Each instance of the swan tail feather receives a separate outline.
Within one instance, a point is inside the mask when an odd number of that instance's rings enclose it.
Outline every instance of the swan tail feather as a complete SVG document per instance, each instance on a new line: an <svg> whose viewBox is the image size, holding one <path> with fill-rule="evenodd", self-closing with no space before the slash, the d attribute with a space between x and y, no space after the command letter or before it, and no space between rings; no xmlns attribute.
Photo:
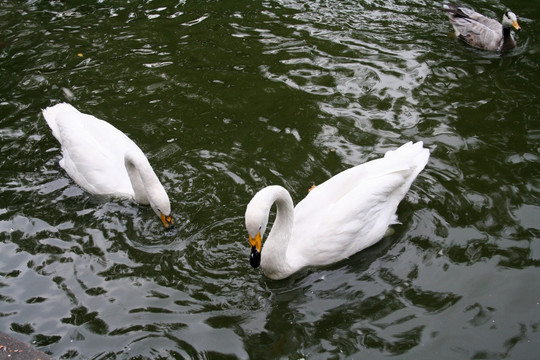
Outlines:
<svg viewBox="0 0 540 360"><path fill-rule="evenodd" d="M423 141L419 141L415 143L409 142L399 147L398 149L387 152L384 157L389 159L393 159L402 160L402 163L407 163L411 164L414 169L411 173L413 180L425 167L429 159L430 155L430 151L426 148L423 147Z"/></svg>
<svg viewBox="0 0 540 360"><path fill-rule="evenodd" d="M66 103L60 103L53 106L48 107L42 110L43 117L44 117L54 136L61 143L61 136L59 127L57 123L57 119L60 114L67 112L75 112L79 113L79 111L71 105Z"/></svg>

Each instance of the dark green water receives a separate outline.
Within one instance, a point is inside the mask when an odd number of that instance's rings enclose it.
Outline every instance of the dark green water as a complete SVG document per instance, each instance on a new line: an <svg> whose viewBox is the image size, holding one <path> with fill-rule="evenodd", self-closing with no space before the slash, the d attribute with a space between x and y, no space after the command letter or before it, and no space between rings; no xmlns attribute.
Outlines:
<svg viewBox="0 0 540 360"><path fill-rule="evenodd" d="M540 44L540 7L536 1L467 1L467 5L499 19L508 6L517 14L523 30L517 35L519 47L503 56L470 48L450 36L451 26L436 1L318 1L10 1L0 1L0 330L61 359L140 359L191 358L375 359L391 357L414 359L532 359L540 348ZM249 245L243 219L246 204L257 190L272 183L286 186L297 203L311 186L350 166L376 158L410 140L423 140L433 155L397 211L402 224L377 245L335 265L302 271L283 281L270 281L248 265ZM129 135L145 152L169 194L179 229L167 234L150 208L128 201L91 196L75 185L58 165L60 150L39 112L42 108L63 101L108 121Z"/></svg>

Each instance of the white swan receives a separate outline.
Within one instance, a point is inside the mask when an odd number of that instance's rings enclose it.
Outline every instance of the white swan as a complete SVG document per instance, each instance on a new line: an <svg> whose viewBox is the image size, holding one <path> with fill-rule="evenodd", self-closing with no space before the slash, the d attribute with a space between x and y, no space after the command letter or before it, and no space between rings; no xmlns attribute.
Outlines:
<svg viewBox="0 0 540 360"><path fill-rule="evenodd" d="M330 264L346 258L361 250L374 244L384 236L389 226L398 222L396 212L398 205L409 189L413 181L426 165L429 158L429 150L424 148L422 142L414 143L410 142L393 151L388 151L383 158L368 162L346 170L317 186L294 208L292 198L282 186L269 186L259 191L246 206L245 221L251 247L250 263L254 267L261 266L263 273L271 279L282 279L307 266L317 266ZM262 240L268 223L269 213L273 203L276 203L276 217L274 223L261 251Z"/></svg>
<svg viewBox="0 0 540 360"><path fill-rule="evenodd" d="M80 112L70 104L61 103L42 110L43 115L54 136L60 142L63 158L59 161L60 165L77 184L89 192L95 194L128 197L142 204L149 204L160 218L164 226L168 228L173 225L170 202L166 192L141 149L129 138L110 124L91 115L85 114Z"/></svg>
<svg viewBox="0 0 540 360"><path fill-rule="evenodd" d="M446 12L456 33L456 36L471 45L483 49L495 51L503 51L511 49L515 47L516 43L511 33L512 26L518 31L522 28L518 24L516 15L512 12L508 11L503 14L502 23L500 23L468 8L460 7L454 4L450 3L443 5L442 10Z"/></svg>

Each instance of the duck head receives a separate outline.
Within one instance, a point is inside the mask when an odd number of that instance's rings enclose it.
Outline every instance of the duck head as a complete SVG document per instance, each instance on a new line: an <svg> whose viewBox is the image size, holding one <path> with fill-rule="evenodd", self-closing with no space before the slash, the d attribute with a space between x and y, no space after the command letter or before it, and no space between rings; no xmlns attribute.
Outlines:
<svg viewBox="0 0 540 360"><path fill-rule="evenodd" d="M509 28L514 27L517 31L521 30L521 28L517 21L517 17L513 12L509 11L508 11L504 13L502 22L502 26L505 28Z"/></svg>

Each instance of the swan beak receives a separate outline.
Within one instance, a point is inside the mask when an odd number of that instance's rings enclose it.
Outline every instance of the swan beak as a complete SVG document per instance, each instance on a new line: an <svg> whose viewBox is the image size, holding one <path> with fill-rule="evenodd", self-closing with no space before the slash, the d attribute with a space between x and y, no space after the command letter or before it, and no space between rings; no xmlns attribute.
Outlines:
<svg viewBox="0 0 540 360"><path fill-rule="evenodd" d="M249 239L251 247L250 259L250 263L253 268L256 268L260 266L261 258L261 250L262 238L259 231L259 233L253 238L250 234Z"/></svg>
<svg viewBox="0 0 540 360"><path fill-rule="evenodd" d="M174 228L174 223L171 216L169 215L167 216L162 213L161 212L160 218L165 228L170 229Z"/></svg>
<svg viewBox="0 0 540 360"><path fill-rule="evenodd" d="M512 26L518 31L522 30L521 29L521 28L517 21L513 21Z"/></svg>

